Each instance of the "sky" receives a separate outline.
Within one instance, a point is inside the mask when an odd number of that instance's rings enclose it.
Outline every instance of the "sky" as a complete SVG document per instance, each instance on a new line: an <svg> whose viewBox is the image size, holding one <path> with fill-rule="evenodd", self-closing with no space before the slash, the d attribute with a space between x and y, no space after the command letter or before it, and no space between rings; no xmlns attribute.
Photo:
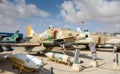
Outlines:
<svg viewBox="0 0 120 74"><path fill-rule="evenodd" d="M77 27L80 27L82 31L86 29L87 29L91 32L106 32L111 33L116 32L120 32L120 0L0 0L0 32L15 32L16 30L20 30L20 32L26 35L27 31L27 26L28 24L31 25L34 30L38 33L40 33L49 28L47 27L49 26L53 26L58 28L62 28L67 27L73 29L71 30L76 30ZM81 22L84 21L84 23Z"/></svg>

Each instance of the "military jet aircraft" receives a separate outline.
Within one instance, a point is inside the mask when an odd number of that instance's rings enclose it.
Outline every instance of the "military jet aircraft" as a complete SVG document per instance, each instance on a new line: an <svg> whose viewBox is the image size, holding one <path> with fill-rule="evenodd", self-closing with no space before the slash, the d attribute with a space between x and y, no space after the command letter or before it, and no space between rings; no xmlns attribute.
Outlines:
<svg viewBox="0 0 120 74"><path fill-rule="evenodd" d="M21 36L20 37L19 30L17 30L14 34L9 37L6 37L2 38L2 40L0 42L5 42L10 43L14 42L12 43L16 42L20 42L22 39L23 35Z"/></svg>
<svg viewBox="0 0 120 74"><path fill-rule="evenodd" d="M14 33L6 32L0 32L0 43L1 41L4 37L10 37L14 35ZM19 38L23 38L23 34L21 33L18 34Z"/></svg>
<svg viewBox="0 0 120 74"><path fill-rule="evenodd" d="M35 46L28 46L27 45L26 50L32 52L36 52L40 51L38 52L45 51L47 49L49 49L51 47L60 46L64 47L64 45L66 45L75 44L73 43L77 40L84 39L88 36L86 34L79 32L77 32L69 30L61 29L59 28L49 27L49 29L40 34L35 33L35 32L31 27L29 24L27 28L28 32L28 37L32 37L31 38L29 41L29 43L39 43L42 45L40 46L35 47L37 46L33 47Z"/></svg>
<svg viewBox="0 0 120 74"><path fill-rule="evenodd" d="M23 36L23 34L21 32L20 35L18 29L14 34L12 33L2 33L5 34L0 36L5 36L6 34L6 37L3 37L0 41L1 45L0 43L0 52L3 52L5 49L2 48L2 43L17 43L22 42ZM7 45L5 46L7 51L13 51L13 48L9 45ZM1 34L1 33L0 32L0 34Z"/></svg>
<svg viewBox="0 0 120 74"><path fill-rule="evenodd" d="M95 47L108 47L119 46L120 44L120 38L115 36L110 35L102 33L95 33L93 34L88 32L88 30L85 30L84 34L85 33L89 36L87 38L83 40L79 40L75 41L75 44L79 44L82 45L80 44L86 45L87 48L88 46L89 43L93 43L97 46Z"/></svg>

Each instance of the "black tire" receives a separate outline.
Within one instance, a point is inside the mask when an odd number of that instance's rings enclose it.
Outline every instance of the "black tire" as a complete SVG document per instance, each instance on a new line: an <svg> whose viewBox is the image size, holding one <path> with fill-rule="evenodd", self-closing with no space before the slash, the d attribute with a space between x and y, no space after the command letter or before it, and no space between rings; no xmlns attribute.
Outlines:
<svg viewBox="0 0 120 74"><path fill-rule="evenodd" d="M12 68L13 69L17 68L13 65Z"/></svg>
<svg viewBox="0 0 120 74"><path fill-rule="evenodd" d="M18 42L22 41L22 38L16 38L16 42Z"/></svg>
<svg viewBox="0 0 120 74"><path fill-rule="evenodd" d="M21 70L19 70L18 74L23 74Z"/></svg>
<svg viewBox="0 0 120 74"><path fill-rule="evenodd" d="M88 44L87 46L86 44L86 49L90 49Z"/></svg>

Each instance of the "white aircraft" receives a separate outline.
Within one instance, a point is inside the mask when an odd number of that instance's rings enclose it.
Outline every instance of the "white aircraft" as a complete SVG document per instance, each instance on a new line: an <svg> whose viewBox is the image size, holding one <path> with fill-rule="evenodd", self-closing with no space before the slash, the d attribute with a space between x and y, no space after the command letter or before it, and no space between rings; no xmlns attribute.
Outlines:
<svg viewBox="0 0 120 74"><path fill-rule="evenodd" d="M118 37L112 36L108 34L109 35L102 33L89 33L88 30L84 30L86 31L84 33L89 36L85 39L83 40L78 40L74 43L78 44L82 44L88 46L89 43L93 43L98 47L114 47L112 46L116 45L120 46L120 38ZM78 30L79 30L79 29L78 28Z"/></svg>
<svg viewBox="0 0 120 74"><path fill-rule="evenodd" d="M28 72L32 72L36 70L38 70L44 66L46 64L43 62L44 61L33 56L28 54L19 53L17 54L11 54L8 56L7 57L12 63L13 64L13 68L17 67L20 71L20 73L23 71Z"/></svg>

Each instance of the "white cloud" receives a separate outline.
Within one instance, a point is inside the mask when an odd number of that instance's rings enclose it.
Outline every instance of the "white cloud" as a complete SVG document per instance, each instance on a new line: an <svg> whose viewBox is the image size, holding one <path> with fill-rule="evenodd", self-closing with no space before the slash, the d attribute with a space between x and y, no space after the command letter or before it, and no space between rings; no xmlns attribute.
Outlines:
<svg viewBox="0 0 120 74"><path fill-rule="evenodd" d="M50 14L36 7L36 5L32 4L26 4L26 1L24 0L12 0L14 1L10 0L12 1L8 0L0 0L0 28L1 28L5 27L3 28L10 27L16 27L17 29L18 24L21 25L19 24L24 24L22 23L26 21L21 22L21 20L28 20L26 19L31 20L29 19L34 20L31 18L37 17L44 18L48 16L49 14L50 16Z"/></svg>
<svg viewBox="0 0 120 74"><path fill-rule="evenodd" d="M14 2L10 2L7 0L3 0L0 4L0 14L6 16L8 16L13 17L11 16L21 18L25 18L29 17L33 15L44 17L46 17L50 14L46 12L37 8L34 4L27 4L26 5L25 0L15 0Z"/></svg>
<svg viewBox="0 0 120 74"><path fill-rule="evenodd" d="M108 24L116 26L119 25L117 28L119 27L120 29L120 0L71 0L69 1L64 1L63 5L62 3L61 6L61 14L66 20L66 21L74 23L81 24L81 20L83 19L84 20L92 20L97 21L103 24Z"/></svg>

